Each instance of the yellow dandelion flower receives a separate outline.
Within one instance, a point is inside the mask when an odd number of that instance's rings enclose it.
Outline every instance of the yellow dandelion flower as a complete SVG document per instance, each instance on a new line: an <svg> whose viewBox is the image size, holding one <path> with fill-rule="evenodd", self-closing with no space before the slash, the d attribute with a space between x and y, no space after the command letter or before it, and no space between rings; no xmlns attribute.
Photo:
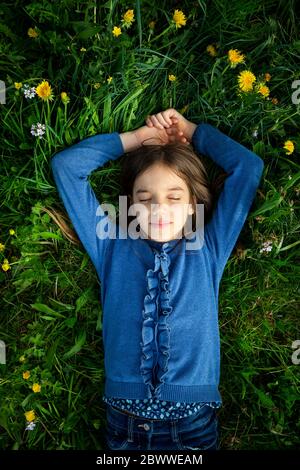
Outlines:
<svg viewBox="0 0 300 470"><path fill-rule="evenodd" d="M5 272L9 270L10 268L11 270L11 267L7 259L4 259L2 266L3 271L5 271Z"/></svg>
<svg viewBox="0 0 300 470"><path fill-rule="evenodd" d="M245 55L236 49L230 49L228 52L228 59L231 65L231 67L235 67L237 64L242 63L243 63L245 59Z"/></svg>
<svg viewBox="0 0 300 470"><path fill-rule="evenodd" d="M121 29L120 27L115 26L112 31L113 35L116 37L117 37L122 34Z"/></svg>
<svg viewBox="0 0 300 470"><path fill-rule="evenodd" d="M175 81L176 80L176 76L172 75L174 74L169 74L168 77L170 81Z"/></svg>
<svg viewBox="0 0 300 470"><path fill-rule="evenodd" d="M268 97L270 93L270 90L268 86L261 84L260 84L257 91L258 91L258 93L262 94L263 97Z"/></svg>
<svg viewBox="0 0 300 470"><path fill-rule="evenodd" d="M17 90L19 90L22 86L23 85L22 82L14 82L14 85Z"/></svg>
<svg viewBox="0 0 300 470"><path fill-rule="evenodd" d="M294 151L294 143L290 140L288 140L284 142L284 146L282 147L286 150L286 154L288 155L291 155Z"/></svg>
<svg viewBox="0 0 300 470"><path fill-rule="evenodd" d="M29 379L31 374L30 375L30 371L26 371L24 372L23 373L23 378L24 380L28 380Z"/></svg>
<svg viewBox="0 0 300 470"><path fill-rule="evenodd" d="M278 104L278 100L275 96L274 98L271 99L273 100L271 100L274 105Z"/></svg>
<svg viewBox="0 0 300 470"><path fill-rule="evenodd" d="M176 29L186 25L186 18L184 14L181 10L178 10L176 9L173 15L173 21L175 22L176 28Z"/></svg>
<svg viewBox="0 0 300 470"><path fill-rule="evenodd" d="M216 49L214 45L211 44L207 46L206 51L213 57L214 57L218 54L217 53Z"/></svg>
<svg viewBox="0 0 300 470"><path fill-rule="evenodd" d="M22 355L21 357L20 355L19 362L21 362L22 363L26 361L26 359L24 355Z"/></svg>
<svg viewBox="0 0 300 470"><path fill-rule="evenodd" d="M36 419L35 413L34 410L30 410L30 411L24 413L25 417L28 422L33 421Z"/></svg>
<svg viewBox="0 0 300 470"><path fill-rule="evenodd" d="M149 26L149 28L153 30L155 26L156 21L151 21L148 26Z"/></svg>
<svg viewBox="0 0 300 470"><path fill-rule="evenodd" d="M265 81L269 82L271 79L271 75L269 73L265 73Z"/></svg>
<svg viewBox="0 0 300 470"><path fill-rule="evenodd" d="M63 102L63 104L68 104L70 101L70 99L66 92L61 92L61 95L60 95Z"/></svg>
<svg viewBox="0 0 300 470"><path fill-rule="evenodd" d="M94 84L94 88L97 89L99 89L101 86L102 85L98 82Z"/></svg>
<svg viewBox="0 0 300 470"><path fill-rule="evenodd" d="M39 33L39 32L36 28L36 27L32 28L29 28L27 32L28 36L32 38L34 38L38 37Z"/></svg>
<svg viewBox="0 0 300 470"><path fill-rule="evenodd" d="M38 383L34 383L32 386L32 389L34 393L37 393L41 391L41 387Z"/></svg>
<svg viewBox="0 0 300 470"><path fill-rule="evenodd" d="M110 76L109 77L107 80L108 83L110 84L113 78L114 77Z"/></svg>
<svg viewBox="0 0 300 470"><path fill-rule="evenodd" d="M131 26L131 24L135 21L134 16L134 11L132 10L127 10L125 14L123 15L123 19L121 21L123 25L123 26L127 27L127 28Z"/></svg>
<svg viewBox="0 0 300 470"><path fill-rule="evenodd" d="M238 76L238 81L240 89L245 92L251 91L253 88L253 83L254 83L256 79L255 75L251 72L247 70L243 70Z"/></svg>
<svg viewBox="0 0 300 470"><path fill-rule="evenodd" d="M5 248L5 245L1 243L0 244L0 252L3 252Z"/></svg>
<svg viewBox="0 0 300 470"><path fill-rule="evenodd" d="M10 235L14 235L15 233L14 229L9 229L9 233Z"/></svg>
<svg viewBox="0 0 300 470"><path fill-rule="evenodd" d="M53 100L53 96L51 87L48 82L49 81L42 81L36 88L36 93L43 101Z"/></svg>

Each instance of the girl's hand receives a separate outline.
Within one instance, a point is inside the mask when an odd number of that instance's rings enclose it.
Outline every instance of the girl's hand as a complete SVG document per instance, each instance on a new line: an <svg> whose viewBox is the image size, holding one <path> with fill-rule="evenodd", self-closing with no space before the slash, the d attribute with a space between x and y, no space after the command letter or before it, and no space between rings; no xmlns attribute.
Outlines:
<svg viewBox="0 0 300 470"><path fill-rule="evenodd" d="M196 126L185 118L178 112L173 108L168 109L155 115L149 115L146 120L147 126L151 128L155 127L156 129L161 130L165 129L170 138L171 143L179 139L183 142L189 143L191 140L193 132Z"/></svg>
<svg viewBox="0 0 300 470"><path fill-rule="evenodd" d="M143 126L135 131L134 131L138 140L140 146L143 145L164 145L175 142L189 144L188 140L186 138L183 134L183 132L179 130L177 126L172 124L168 129L163 127L159 128L154 126Z"/></svg>

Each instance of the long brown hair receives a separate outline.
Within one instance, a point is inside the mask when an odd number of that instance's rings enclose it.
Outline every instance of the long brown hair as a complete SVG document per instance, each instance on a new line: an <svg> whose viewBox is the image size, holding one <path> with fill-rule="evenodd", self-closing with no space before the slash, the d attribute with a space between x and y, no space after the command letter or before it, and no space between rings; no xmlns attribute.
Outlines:
<svg viewBox="0 0 300 470"><path fill-rule="evenodd" d="M148 168L155 163L159 162L165 164L180 177L184 180L188 187L192 201L195 197L196 203L204 205L204 219L206 224L211 216L219 193L222 188L226 173L222 173L217 176L211 184L205 162L205 157L196 154L191 144L175 143L171 143L163 145L144 145L140 148L130 152L125 153L119 160L121 167L121 172L119 182L120 188L119 195L126 196L132 196L135 179ZM71 229L67 222L69 219L65 211L52 208L44 208L54 221L60 228L63 235L72 243L79 245L80 243L75 231ZM192 216L192 230L196 231L196 211ZM127 216L128 225L135 216ZM194 202L192 203L195 210Z"/></svg>

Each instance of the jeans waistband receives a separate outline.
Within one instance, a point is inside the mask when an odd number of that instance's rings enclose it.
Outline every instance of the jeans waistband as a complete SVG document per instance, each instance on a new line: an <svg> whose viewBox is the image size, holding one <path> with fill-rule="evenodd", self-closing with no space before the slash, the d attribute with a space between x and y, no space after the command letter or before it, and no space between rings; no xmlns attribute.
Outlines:
<svg viewBox="0 0 300 470"><path fill-rule="evenodd" d="M204 424L209 421L216 418L216 409L205 405L197 411L186 417L167 419L151 419L125 413L109 404L106 404L106 415L107 419L112 425L121 429L128 429L129 424L138 430L143 428L147 431L165 432L169 432L171 427L176 423L178 429L183 430L188 429L201 418Z"/></svg>

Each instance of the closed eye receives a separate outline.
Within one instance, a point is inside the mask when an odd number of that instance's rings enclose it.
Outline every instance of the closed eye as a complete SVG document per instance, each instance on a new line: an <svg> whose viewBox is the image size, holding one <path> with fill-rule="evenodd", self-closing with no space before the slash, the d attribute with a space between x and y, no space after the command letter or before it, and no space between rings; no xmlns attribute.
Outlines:
<svg viewBox="0 0 300 470"><path fill-rule="evenodd" d="M180 200L180 198L168 198L171 200ZM150 200L151 199L148 199L144 200L140 200L140 202L146 202Z"/></svg>

